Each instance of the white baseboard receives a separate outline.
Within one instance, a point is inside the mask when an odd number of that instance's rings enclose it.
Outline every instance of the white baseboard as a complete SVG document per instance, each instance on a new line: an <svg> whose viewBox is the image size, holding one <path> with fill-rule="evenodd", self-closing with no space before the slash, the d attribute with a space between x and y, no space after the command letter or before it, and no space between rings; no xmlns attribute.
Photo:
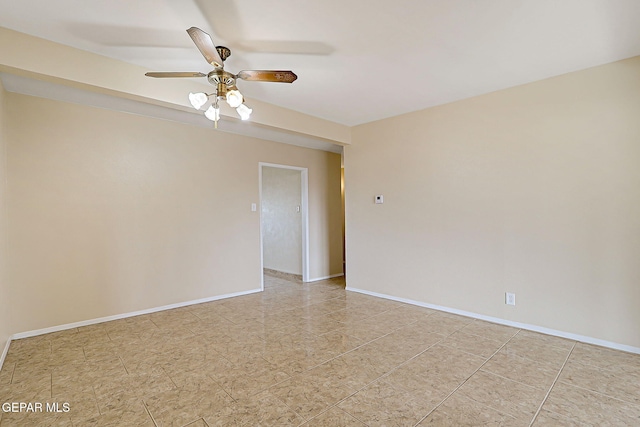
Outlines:
<svg viewBox="0 0 640 427"><path fill-rule="evenodd" d="M507 320L456 309L393 296L351 287L347 287L346 290L386 299L423 307L445 312L455 314L499 324L541 333L586 343L623 351L631 353L640 354L640 348L576 334L533 325L517 322Z"/></svg>
<svg viewBox="0 0 640 427"><path fill-rule="evenodd" d="M51 327L13 334L9 339L12 340L31 337L49 333L56 332L89 325L116 320L172 309L229 298L244 295L250 294L263 291L260 289L251 290L222 295L195 300L182 302L133 312L98 318Z"/></svg>
<svg viewBox="0 0 640 427"><path fill-rule="evenodd" d="M342 273L338 273L340 274L336 274L322 277L310 279L307 283L314 282L318 281L332 279L332 278L341 277L345 275Z"/></svg>
<svg viewBox="0 0 640 427"><path fill-rule="evenodd" d="M5 359L9 349L12 339L10 336L7 340L6 344L0 357L0 370L2 369L4 362Z"/></svg>

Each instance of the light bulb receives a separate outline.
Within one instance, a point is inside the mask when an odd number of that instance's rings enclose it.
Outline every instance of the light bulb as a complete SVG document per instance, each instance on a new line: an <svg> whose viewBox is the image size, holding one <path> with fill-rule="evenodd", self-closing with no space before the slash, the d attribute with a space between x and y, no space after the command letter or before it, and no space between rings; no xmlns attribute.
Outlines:
<svg viewBox="0 0 640 427"><path fill-rule="evenodd" d="M252 109L248 108L245 104L240 104L236 109L237 112L242 120L247 120L249 119L252 112Z"/></svg>
<svg viewBox="0 0 640 427"><path fill-rule="evenodd" d="M195 109L199 110L208 100L208 95L205 93L190 93L189 96L189 100L191 104Z"/></svg>
<svg viewBox="0 0 640 427"><path fill-rule="evenodd" d="M235 108L239 107L242 103L243 101L243 97L241 93L237 90L234 89L227 92L226 96L226 100L230 107Z"/></svg>
<svg viewBox="0 0 640 427"><path fill-rule="evenodd" d="M215 108L211 106L205 111L204 115L205 113L206 118L212 121L218 121L220 118L219 108Z"/></svg>

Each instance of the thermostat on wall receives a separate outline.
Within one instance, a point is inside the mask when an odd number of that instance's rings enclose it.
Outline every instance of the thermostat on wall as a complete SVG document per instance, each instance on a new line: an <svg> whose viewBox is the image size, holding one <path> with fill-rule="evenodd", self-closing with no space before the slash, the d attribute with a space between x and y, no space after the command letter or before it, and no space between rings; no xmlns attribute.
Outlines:
<svg viewBox="0 0 640 427"><path fill-rule="evenodd" d="M384 200L383 195L376 195L375 198L375 202L376 204L380 204L384 203Z"/></svg>

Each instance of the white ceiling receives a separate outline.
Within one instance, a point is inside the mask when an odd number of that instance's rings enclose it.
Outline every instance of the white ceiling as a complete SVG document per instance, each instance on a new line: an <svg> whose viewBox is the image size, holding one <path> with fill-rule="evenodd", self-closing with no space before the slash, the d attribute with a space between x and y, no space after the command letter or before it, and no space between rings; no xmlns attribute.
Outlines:
<svg viewBox="0 0 640 427"><path fill-rule="evenodd" d="M640 0L281 0L275 1L237 0L0 0L0 26L8 28L143 66L152 71L211 71L185 30L195 25L210 33L216 43L232 48L232 55L226 62L226 69L234 73L244 69L291 69L300 77L293 85L240 81L239 86L249 104L256 99L348 125L355 125L550 77L634 56L640 55Z"/></svg>

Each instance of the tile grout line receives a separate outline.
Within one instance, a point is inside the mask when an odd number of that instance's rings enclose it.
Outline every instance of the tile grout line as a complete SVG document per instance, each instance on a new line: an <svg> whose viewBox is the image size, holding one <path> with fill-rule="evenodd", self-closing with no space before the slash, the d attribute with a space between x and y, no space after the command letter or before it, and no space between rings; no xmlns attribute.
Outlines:
<svg viewBox="0 0 640 427"><path fill-rule="evenodd" d="M180 389L175 382L167 372L165 368L161 366L160 367L164 373L169 379L172 383L176 389Z"/></svg>
<svg viewBox="0 0 640 427"><path fill-rule="evenodd" d="M96 386L92 385L91 386L96 403L96 405L98 409L99 416L102 416L103 414L100 408L100 406L98 402L97 395L95 391L95 387Z"/></svg>
<svg viewBox="0 0 640 427"><path fill-rule="evenodd" d="M329 406L319 413L304 422L307 422L335 407L347 399L353 396L375 382L390 375L390 374L419 356L455 333L460 330L464 329L468 325L466 325L448 334L442 334L439 332L433 332L444 336L445 337L432 344L420 352L379 377L367 383L352 393L332 405ZM372 340L366 342L352 349L337 355L330 359L312 367L300 373L297 373L297 375L307 372L317 367L334 360L340 357L381 339L401 329L418 323L418 319L400 327L398 327L383 335ZM266 391L292 378L294 376L290 376L289 378L272 385L261 391ZM479 370L496 353L494 353L477 369ZM357 420L365 424L364 422L354 415L344 411L345 412ZM495 352L497 353L506 343L506 342ZM518 333L516 332L509 340ZM435 314L431 312L428 316ZM295 410L292 411L297 414Z"/></svg>
<svg viewBox="0 0 640 427"><path fill-rule="evenodd" d="M575 341L572 347L565 359L565 360L557 374L554 380L542 401L539 406L530 423L529 426L530 427L533 425L539 414L543 406L547 400L550 394L558 380L576 345Z"/></svg>
<svg viewBox="0 0 640 427"><path fill-rule="evenodd" d="M442 341L441 339L394 368L390 371L367 383L360 388L335 403L330 405L320 412L312 417L307 419L288 406L285 402L276 395L274 396L278 399L304 420L301 426L340 404L344 401L358 393L371 384L389 375L394 371L408 363ZM384 337L404 327L417 323L417 320L406 325L396 329L384 335L338 355L330 359L304 371L295 375L298 375L307 372L315 368L340 357L379 339ZM266 391L294 377L290 376L289 378L272 385L261 391ZM365 423L351 413L344 411L352 417L366 425Z"/></svg>
<svg viewBox="0 0 640 427"><path fill-rule="evenodd" d="M370 382L366 384L355 392L327 408L318 415L319 415L329 410L330 408L335 407L347 399L356 394L375 382L379 380L387 377L395 371L421 355L436 345L441 343L449 337L467 326L463 326L463 327L452 332L446 335L442 334L445 337L431 345L419 353L410 358L393 369ZM472 376L476 373L519 332L519 330L512 336L497 350L473 373L459 386L431 411L424 417L419 420L418 424L422 421L443 403L447 399ZM354 415L346 411L344 411L352 417L366 425L366 423ZM478 355L464 351L463 352L476 356ZM418 322L415 321L405 326L408 326ZM397 330L403 327L396 329Z"/></svg>
<svg viewBox="0 0 640 427"><path fill-rule="evenodd" d="M128 375L130 374L122 358L118 353L117 356L120 362L125 370L126 374Z"/></svg>
<svg viewBox="0 0 640 427"><path fill-rule="evenodd" d="M367 383L360 388L355 391L337 402L329 406L319 413L304 422L308 422L321 415L333 408L336 407L349 415L358 421L366 425L366 423L356 416L338 407L339 404L345 401L356 394L360 392L370 385L390 375L395 371L421 355L436 345L442 342L447 337L452 334L449 334L442 339L432 344L428 347L417 354L408 359L404 362L400 364L388 372L373 380ZM417 322L413 322L405 326L411 325ZM376 340L372 340L372 342Z"/></svg>
<svg viewBox="0 0 640 427"><path fill-rule="evenodd" d="M562 383L571 387L577 388L601 396L629 405L634 405L632 406L640 407L640 404L624 400L620 398L613 396L607 394L596 390L591 389L581 386L564 382L562 382ZM576 363L580 363L578 362L573 362Z"/></svg>
<svg viewBox="0 0 640 427"><path fill-rule="evenodd" d="M142 402L145 409L145 410L151 419L155 427L159 427L158 424L153 416L149 410L147 405L143 398L141 400Z"/></svg>
<svg viewBox="0 0 640 427"><path fill-rule="evenodd" d="M11 376L9 383L12 384L13 384L13 380L17 366L18 362L14 362L14 364Z"/></svg>
<svg viewBox="0 0 640 427"><path fill-rule="evenodd" d="M416 423L413 427L416 427L423 421L427 418L434 412L448 399L456 392L474 375L490 360L512 340L519 332L518 330L509 340L504 343L490 356L470 375L450 393L437 405Z"/></svg>

